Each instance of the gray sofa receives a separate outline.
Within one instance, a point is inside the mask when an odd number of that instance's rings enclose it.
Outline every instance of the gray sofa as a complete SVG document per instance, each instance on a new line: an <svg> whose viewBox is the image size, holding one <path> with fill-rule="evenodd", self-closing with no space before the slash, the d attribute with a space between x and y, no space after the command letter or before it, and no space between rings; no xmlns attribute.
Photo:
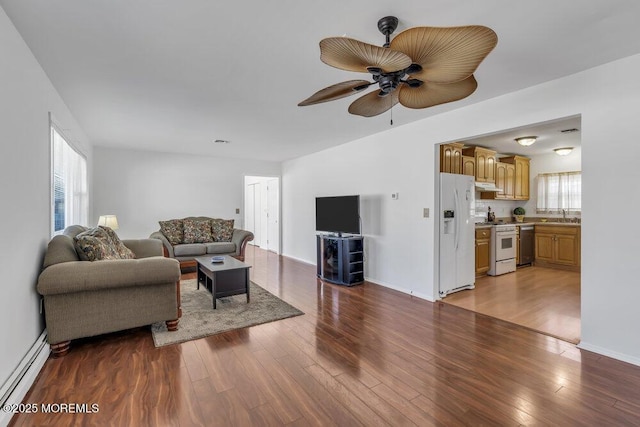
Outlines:
<svg viewBox="0 0 640 427"><path fill-rule="evenodd" d="M188 268L196 266L194 258L207 255L230 255L241 261L244 261L245 249L248 242L253 240L254 236L250 231L238 229L233 229L232 237L230 242L183 243L172 245L164 234L160 231L153 232L149 238L160 240L163 244L165 256L179 260L181 268ZM188 217L183 219L204 220L211 220L214 218L198 216L200 217Z"/></svg>
<svg viewBox="0 0 640 427"><path fill-rule="evenodd" d="M67 354L71 340L147 325L162 321L166 322L168 330L177 330L180 314L180 291L179 286L180 272L179 263L175 260L164 257L161 243L156 239L125 240L121 241L135 254L136 258L98 261L80 261L73 238L88 228L80 226L70 226L62 234L56 236L49 242L42 271L38 279L37 290L43 297L48 338L54 357Z"/></svg>

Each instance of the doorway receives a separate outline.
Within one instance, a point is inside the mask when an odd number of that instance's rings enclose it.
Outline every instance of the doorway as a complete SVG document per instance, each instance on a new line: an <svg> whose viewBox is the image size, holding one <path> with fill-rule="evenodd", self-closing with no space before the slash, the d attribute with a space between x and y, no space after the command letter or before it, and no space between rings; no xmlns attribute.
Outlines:
<svg viewBox="0 0 640 427"><path fill-rule="evenodd" d="M476 182L475 208L471 214L477 223L491 219L501 227L500 223L510 224L514 222L514 208L520 208L526 211L522 228L532 226L541 233L534 235L541 253L535 252L533 263L529 264L516 259L517 267L515 271L493 276L486 275L493 262L498 260L497 254L491 261L491 231L497 227L483 224L475 228L475 289L452 293L443 298L442 302L513 323L573 343L580 342L580 293L580 280L581 204L579 200L575 210L566 209L572 218L566 217L562 206L549 207L545 199L537 200L550 194L546 186L541 196L538 192L541 181L552 175L568 175L581 174L581 116L574 116L522 127L444 144L449 151L436 145L435 172L458 165L454 173L474 175ZM555 258L546 262L544 226L563 227L562 239L554 248ZM513 166L517 156L527 159L528 167L524 169L529 176L526 183L517 180L517 166ZM488 160L476 154L486 152L493 153L490 167L493 179L478 175L477 164L487 170ZM539 138L532 146L520 146L515 139L523 135L535 135ZM494 197L485 182L490 182L503 193L501 197ZM555 150L561 147L573 147L570 155L562 156ZM526 197L517 197L517 185L528 193ZM456 160L450 148L459 149L460 156ZM516 173L506 174L499 172L510 169ZM439 209L437 232L441 221ZM441 242L437 237L438 246L441 250ZM472 167L466 168L467 161ZM439 195L439 185L435 191ZM566 188L578 188L572 185Z"/></svg>
<svg viewBox="0 0 640 427"><path fill-rule="evenodd" d="M251 231L254 235L254 240L249 243L272 252L280 254L280 177L249 176L245 176L244 189L244 206L245 204L244 226L246 230Z"/></svg>

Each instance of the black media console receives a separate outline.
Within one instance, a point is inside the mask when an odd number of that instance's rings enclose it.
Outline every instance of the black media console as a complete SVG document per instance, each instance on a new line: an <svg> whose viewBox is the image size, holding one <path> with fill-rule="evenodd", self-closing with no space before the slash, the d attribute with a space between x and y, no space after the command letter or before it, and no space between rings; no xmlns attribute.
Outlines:
<svg viewBox="0 0 640 427"><path fill-rule="evenodd" d="M317 276L323 280L333 283L342 285L351 286L362 283L364 279L363 236L340 237L328 235L317 235Z"/></svg>

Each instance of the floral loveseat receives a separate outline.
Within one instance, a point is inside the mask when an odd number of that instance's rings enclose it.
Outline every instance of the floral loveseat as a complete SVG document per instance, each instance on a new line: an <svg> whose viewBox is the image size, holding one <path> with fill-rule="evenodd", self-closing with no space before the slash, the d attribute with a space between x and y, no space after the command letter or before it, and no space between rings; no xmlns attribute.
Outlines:
<svg viewBox="0 0 640 427"><path fill-rule="evenodd" d="M113 230L102 226L91 229L77 225L66 228L62 234L54 236L50 241L45 255L43 269L38 278L37 290L43 297L48 338L54 357L62 356L68 352L71 340L143 326L165 321L169 330L176 330L181 313L179 280L180 276L179 263L163 256L162 244L155 239L120 240Z"/></svg>
<svg viewBox="0 0 640 427"><path fill-rule="evenodd" d="M254 235L249 231L234 228L234 220L229 220L200 216L198 217L189 217L164 221L159 221L160 230L152 233L150 237L161 240L164 246L165 256L179 260L181 268L195 267L195 257L210 255L230 255L244 262L244 254L247 243L253 240Z"/></svg>

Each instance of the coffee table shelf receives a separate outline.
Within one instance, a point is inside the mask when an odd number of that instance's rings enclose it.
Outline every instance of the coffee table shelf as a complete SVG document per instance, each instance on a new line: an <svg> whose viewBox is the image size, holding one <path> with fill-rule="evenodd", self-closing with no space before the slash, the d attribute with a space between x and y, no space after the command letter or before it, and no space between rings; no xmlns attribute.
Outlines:
<svg viewBox="0 0 640 427"><path fill-rule="evenodd" d="M225 255L223 262L216 263L212 262L212 256L197 257L195 260L197 264L197 288L199 289L201 283L208 290L212 293L213 299L213 309L216 309L216 299L233 295L246 294L248 304L250 301L249 280L249 270L251 266L232 257Z"/></svg>

